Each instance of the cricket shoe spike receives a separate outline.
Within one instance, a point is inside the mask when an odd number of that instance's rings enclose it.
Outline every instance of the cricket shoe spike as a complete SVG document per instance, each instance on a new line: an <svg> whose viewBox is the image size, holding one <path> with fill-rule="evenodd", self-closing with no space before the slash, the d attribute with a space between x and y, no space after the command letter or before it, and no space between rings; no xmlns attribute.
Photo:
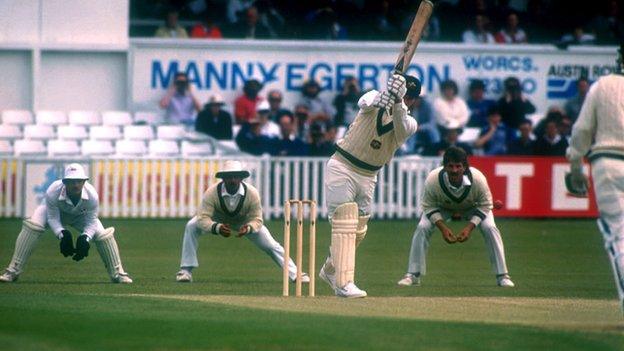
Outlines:
<svg viewBox="0 0 624 351"><path fill-rule="evenodd" d="M113 283L125 284L129 284L133 283L133 281L129 276L127 273L120 273L115 276L115 277L111 279Z"/></svg>
<svg viewBox="0 0 624 351"><path fill-rule="evenodd" d="M502 275L498 277L497 278L497 285L500 287L506 287L508 288L515 287L515 285L508 275Z"/></svg>
<svg viewBox="0 0 624 351"><path fill-rule="evenodd" d="M176 275L176 282L184 283L188 283L193 281L192 274L190 271L182 269Z"/></svg>

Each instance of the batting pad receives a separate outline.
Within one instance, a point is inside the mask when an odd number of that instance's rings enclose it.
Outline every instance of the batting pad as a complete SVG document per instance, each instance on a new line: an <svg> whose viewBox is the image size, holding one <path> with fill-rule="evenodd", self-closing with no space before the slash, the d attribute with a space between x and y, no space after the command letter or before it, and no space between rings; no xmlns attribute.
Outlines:
<svg viewBox="0 0 624 351"><path fill-rule="evenodd" d="M112 279L116 278L118 274L122 273L125 274L121 262L118 246L114 237L114 227L109 227L95 240L95 244L109 275Z"/></svg>
<svg viewBox="0 0 624 351"><path fill-rule="evenodd" d="M332 230L330 251L336 274L336 286L342 288L348 283L354 281L355 260L356 232L358 224L358 207L356 203L350 202L338 206L335 211L331 222Z"/></svg>
<svg viewBox="0 0 624 351"><path fill-rule="evenodd" d="M15 249L11 262L8 268L8 270L18 275L22 272L26 262L32 253L41 235L45 231L42 226L27 219L23 221L22 228L16 240Z"/></svg>
<svg viewBox="0 0 624 351"><path fill-rule="evenodd" d="M370 219L370 215L367 215L363 216L359 216L358 221L356 232L356 248L363 241L365 236L366 236L367 230L367 223Z"/></svg>
<svg viewBox="0 0 624 351"><path fill-rule="evenodd" d="M614 275L614 277L620 301L624 301L624 237L612 232L606 221L599 219L597 221L599 229L603 236L606 251L607 251Z"/></svg>

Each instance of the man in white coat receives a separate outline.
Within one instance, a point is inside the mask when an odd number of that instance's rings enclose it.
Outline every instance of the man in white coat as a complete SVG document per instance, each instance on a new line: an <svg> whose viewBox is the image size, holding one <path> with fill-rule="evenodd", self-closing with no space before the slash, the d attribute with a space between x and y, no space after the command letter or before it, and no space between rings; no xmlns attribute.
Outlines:
<svg viewBox="0 0 624 351"><path fill-rule="evenodd" d="M421 85L417 78L395 74L388 80L387 91L380 92L373 90L363 95L358 102L360 110L343 138L337 142L336 152L327 163L325 174L326 200L331 228L331 237L330 254L318 275L333 288L337 296L350 298L365 297L367 293L356 286L354 281L355 271L355 248L365 237L371 212L371 202L377 180L377 172L390 161L396 151L417 129L417 121L409 115L404 100L415 99L420 93Z"/></svg>
<svg viewBox="0 0 624 351"><path fill-rule="evenodd" d="M104 228L97 216L99 201L98 195L94 187L87 182L88 178L81 164L74 163L65 167L63 179L54 182L48 187L43 203L37 207L32 216L23 221L22 229L17 238L12 259L5 271L0 277L0 282L15 282L23 271L25 265L46 227L49 226L60 241L60 252L65 257L72 256L73 260L79 261L88 256L91 242L94 242L113 283L132 283L132 280L124 270L122 266L118 248L114 235L114 228ZM82 233L78 236L75 248L72 235L66 226L71 226Z"/></svg>
<svg viewBox="0 0 624 351"><path fill-rule="evenodd" d="M618 72L602 77L590 87L578 117L572 129L572 133L566 155L571 165L571 172L566 175L566 186L573 195L587 196L588 181L583 171L582 160L586 155L591 164L591 174L599 212L598 227L603 236L605 247L612 265L618 295L624 312L624 58L624 44L621 44L617 64Z"/></svg>

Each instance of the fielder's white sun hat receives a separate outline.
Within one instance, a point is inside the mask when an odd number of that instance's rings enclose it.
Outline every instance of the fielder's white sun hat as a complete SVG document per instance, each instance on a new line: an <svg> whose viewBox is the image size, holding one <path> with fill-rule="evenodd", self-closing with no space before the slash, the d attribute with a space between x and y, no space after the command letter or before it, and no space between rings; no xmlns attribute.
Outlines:
<svg viewBox="0 0 624 351"><path fill-rule="evenodd" d="M79 164L77 163L73 163L68 165L65 169L63 179L83 180L87 180L89 179L86 174L84 168Z"/></svg>
<svg viewBox="0 0 624 351"><path fill-rule="evenodd" d="M215 174L216 178L222 178L235 177L246 178L250 176L250 173L246 170L244 170L240 161L230 160L225 162L224 168Z"/></svg>

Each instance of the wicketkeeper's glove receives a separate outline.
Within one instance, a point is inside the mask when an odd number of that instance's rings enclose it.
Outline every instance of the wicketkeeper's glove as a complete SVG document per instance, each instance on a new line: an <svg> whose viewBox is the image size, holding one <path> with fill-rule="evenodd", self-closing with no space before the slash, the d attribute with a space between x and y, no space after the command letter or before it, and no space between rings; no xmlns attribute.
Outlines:
<svg viewBox="0 0 624 351"><path fill-rule="evenodd" d="M574 169L570 172L565 174L565 185L570 195L577 197L588 197L588 190L589 182L587 177L579 170L574 170Z"/></svg>
<svg viewBox="0 0 624 351"><path fill-rule="evenodd" d="M61 230L62 236L60 243L60 251L63 256L66 257L73 255L75 252L72 235L70 231L63 229L65 230Z"/></svg>
<svg viewBox="0 0 624 351"><path fill-rule="evenodd" d="M407 91L406 80L402 75L394 74L388 79L387 85L387 91L392 95L397 98L403 98Z"/></svg>
<svg viewBox="0 0 624 351"><path fill-rule="evenodd" d="M373 101L372 105L375 107L379 108L383 108L387 110L390 110L394 104L394 97L389 93L385 91L383 91L376 95Z"/></svg>
<svg viewBox="0 0 624 351"><path fill-rule="evenodd" d="M88 256L88 253L90 246L87 235L82 235L78 236L76 243L76 248L75 253L72 260L79 261Z"/></svg>

